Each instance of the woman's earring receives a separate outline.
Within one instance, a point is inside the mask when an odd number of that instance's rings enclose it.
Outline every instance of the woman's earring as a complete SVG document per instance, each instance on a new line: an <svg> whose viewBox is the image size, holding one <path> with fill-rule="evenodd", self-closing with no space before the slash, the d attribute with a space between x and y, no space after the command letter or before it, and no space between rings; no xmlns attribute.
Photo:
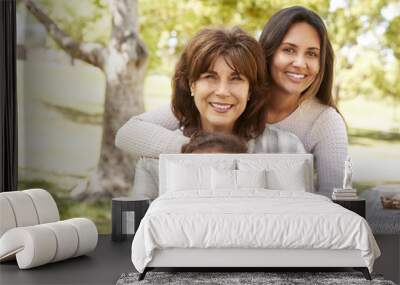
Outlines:
<svg viewBox="0 0 400 285"><path fill-rule="evenodd" d="M247 101L251 101L250 100L251 97L249 93L247 100Z"/></svg>
<svg viewBox="0 0 400 285"><path fill-rule="evenodd" d="M192 89L191 90L191 96L194 97L194 93Z"/></svg>

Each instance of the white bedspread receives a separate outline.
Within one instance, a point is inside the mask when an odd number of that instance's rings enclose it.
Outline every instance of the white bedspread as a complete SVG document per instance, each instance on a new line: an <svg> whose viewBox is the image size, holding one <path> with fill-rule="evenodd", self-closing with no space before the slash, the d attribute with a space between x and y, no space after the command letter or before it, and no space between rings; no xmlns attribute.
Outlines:
<svg viewBox="0 0 400 285"><path fill-rule="evenodd" d="M255 189L249 189L222 194L218 197L208 195L203 192L201 196L195 191L190 191L166 193L153 202L142 221L138 229L132 244L132 261L136 269L141 273L152 258L154 249L175 248L244 248L339 249L359 249L367 266L371 272L374 260L381 254L367 222L360 216L334 203L327 198L319 195L304 192Z"/></svg>

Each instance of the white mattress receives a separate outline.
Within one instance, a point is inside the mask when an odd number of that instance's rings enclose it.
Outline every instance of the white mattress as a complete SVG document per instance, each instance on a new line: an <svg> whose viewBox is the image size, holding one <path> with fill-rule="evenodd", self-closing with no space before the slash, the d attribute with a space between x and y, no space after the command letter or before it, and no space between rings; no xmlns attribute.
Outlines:
<svg viewBox="0 0 400 285"><path fill-rule="evenodd" d="M379 250L367 222L360 216L332 202L328 198L311 193L295 191L284 191L261 189L249 189L236 192L232 195L210 196L199 196L197 191L186 191L166 193L153 202L139 227L132 244L132 261L138 271L142 272L154 256L154 251L158 249L181 248L197 248L201 249L216 248L293 249L310 249L359 250L366 265L371 272L374 261L380 254Z"/></svg>

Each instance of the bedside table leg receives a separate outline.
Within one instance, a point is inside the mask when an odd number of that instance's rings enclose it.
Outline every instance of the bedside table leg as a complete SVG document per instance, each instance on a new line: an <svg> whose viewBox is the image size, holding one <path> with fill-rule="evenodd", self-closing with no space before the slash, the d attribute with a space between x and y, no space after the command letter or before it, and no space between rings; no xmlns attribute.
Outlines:
<svg viewBox="0 0 400 285"><path fill-rule="evenodd" d="M372 280L371 276L367 267L355 267L354 269L358 271L361 271L363 274L365 278L365 279L370 280Z"/></svg>
<svg viewBox="0 0 400 285"><path fill-rule="evenodd" d="M138 281L140 281L144 279L146 274L148 270L148 268L146 267L143 272L139 274Z"/></svg>

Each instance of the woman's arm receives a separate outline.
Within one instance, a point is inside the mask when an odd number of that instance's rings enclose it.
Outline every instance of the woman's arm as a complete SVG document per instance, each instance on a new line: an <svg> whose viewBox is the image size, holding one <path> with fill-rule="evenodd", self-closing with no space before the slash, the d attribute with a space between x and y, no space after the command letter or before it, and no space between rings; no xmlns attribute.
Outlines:
<svg viewBox="0 0 400 285"><path fill-rule="evenodd" d="M317 173L317 183L316 188L319 193L324 195L330 197L332 192L333 188L341 188L344 174L344 162L346 159L348 152L348 138L345 124L341 116L336 111L330 108L323 112L313 125L310 135L310 139L316 142L312 151L315 160Z"/></svg>
<svg viewBox="0 0 400 285"><path fill-rule="evenodd" d="M146 112L138 116L133 117L119 129L116 135L115 143L117 147L136 156L152 157L157 158L162 153L180 153L181 147L184 143L188 142L189 138L185 137L179 132L173 131L179 128L178 122L168 105L157 109Z"/></svg>

